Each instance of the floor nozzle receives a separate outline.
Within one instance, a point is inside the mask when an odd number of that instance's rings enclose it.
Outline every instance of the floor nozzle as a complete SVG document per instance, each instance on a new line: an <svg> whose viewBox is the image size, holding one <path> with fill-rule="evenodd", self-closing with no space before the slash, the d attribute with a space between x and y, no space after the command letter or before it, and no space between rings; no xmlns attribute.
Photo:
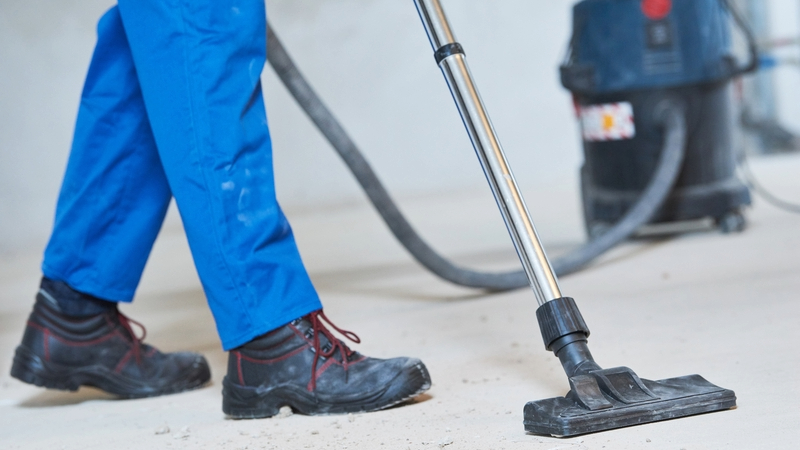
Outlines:
<svg viewBox="0 0 800 450"><path fill-rule="evenodd" d="M656 381L641 379L631 368L623 367L603 369L595 362L588 347L589 331L573 299L561 298L549 302L539 308L537 315L546 347L558 356L569 379L570 390L565 396L529 402L524 407L524 425L527 432L561 437L565 437L734 408L736 404L735 392L711 384L698 374Z"/></svg>

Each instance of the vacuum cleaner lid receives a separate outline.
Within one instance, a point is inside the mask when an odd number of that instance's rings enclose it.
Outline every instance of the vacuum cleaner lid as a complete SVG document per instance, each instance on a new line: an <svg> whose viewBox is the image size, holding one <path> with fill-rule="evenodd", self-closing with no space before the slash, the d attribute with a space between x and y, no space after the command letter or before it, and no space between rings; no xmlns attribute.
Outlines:
<svg viewBox="0 0 800 450"><path fill-rule="evenodd" d="M723 0L583 0L573 7L573 36L567 63L562 68L562 84L571 91L592 94L689 85L720 80L730 77L735 70L735 60L731 54L729 13Z"/></svg>

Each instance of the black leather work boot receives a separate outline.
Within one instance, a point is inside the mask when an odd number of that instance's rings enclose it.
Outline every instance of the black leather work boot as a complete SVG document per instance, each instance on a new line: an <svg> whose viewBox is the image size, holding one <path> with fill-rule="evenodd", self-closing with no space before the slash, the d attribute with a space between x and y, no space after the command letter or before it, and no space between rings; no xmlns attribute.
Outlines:
<svg viewBox="0 0 800 450"><path fill-rule="evenodd" d="M262 418L276 415L282 406L289 406L298 412L311 415L374 411L390 407L411 399L430 388L431 380L425 365L418 359L410 358L377 359L364 356L350 349L323 325L322 320L352 341L359 343L359 339L354 333L341 330L333 325L320 310L264 335L229 353L228 372L223 381L223 412L234 418Z"/></svg>
<svg viewBox="0 0 800 450"><path fill-rule="evenodd" d="M142 342L145 336L137 337L132 328L132 323L141 327L144 335L144 327L120 313L114 304L103 313L79 317L62 314L53 296L42 288L37 296L23 336L22 343L17 347L11 371L12 376L24 382L48 388L75 391L81 386L92 386L123 398L149 397L186 391L206 385L210 378L210 371L205 358L198 354L186 352L165 354Z"/></svg>

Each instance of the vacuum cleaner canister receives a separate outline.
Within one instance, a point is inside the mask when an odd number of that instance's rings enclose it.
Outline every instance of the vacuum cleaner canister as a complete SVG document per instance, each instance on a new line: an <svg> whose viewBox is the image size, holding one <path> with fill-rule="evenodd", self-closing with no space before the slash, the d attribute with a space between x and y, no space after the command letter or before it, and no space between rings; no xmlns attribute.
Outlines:
<svg viewBox="0 0 800 450"><path fill-rule="evenodd" d="M748 188L736 178L733 146L730 84L732 78L755 68L754 59L745 67L738 67L732 54L730 32L731 14L727 0L585 0L575 5L573 12L573 35L568 58L561 69L562 84L572 92L581 125L585 163L581 171L585 222L590 236L595 236L620 219L641 194L655 170L665 133L657 120L659 104L666 99L684 104L688 132L683 165L673 190L650 222L660 223L712 218L725 231L741 231L745 224L740 209L751 202Z"/></svg>

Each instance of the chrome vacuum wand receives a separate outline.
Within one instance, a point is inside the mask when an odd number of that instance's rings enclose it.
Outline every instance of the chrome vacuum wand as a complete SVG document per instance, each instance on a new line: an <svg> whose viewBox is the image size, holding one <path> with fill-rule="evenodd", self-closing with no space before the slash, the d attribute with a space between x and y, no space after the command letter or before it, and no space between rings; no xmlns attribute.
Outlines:
<svg viewBox="0 0 800 450"><path fill-rule="evenodd" d="M545 346L559 358L569 379L570 391L566 396L529 402L524 407L524 426L528 432L558 436L569 436L732 408L736 405L735 392L713 385L698 375L693 375L657 381L640 379L635 372L626 367L603 369L595 362L588 348L589 330L574 300L561 294L557 279L535 230L533 223L467 65L463 48L456 40L439 0L415 0L418 12L426 30L437 62L445 77L496 200L539 306L537 316ZM665 109L665 120L682 140L685 129L685 121L682 109L674 104Z"/></svg>
<svg viewBox="0 0 800 450"><path fill-rule="evenodd" d="M445 77L492 190L528 279L539 305L561 297L558 281L538 237L535 228L478 91L473 81L462 47L456 41L439 0L416 0L417 7L435 54L435 58Z"/></svg>

